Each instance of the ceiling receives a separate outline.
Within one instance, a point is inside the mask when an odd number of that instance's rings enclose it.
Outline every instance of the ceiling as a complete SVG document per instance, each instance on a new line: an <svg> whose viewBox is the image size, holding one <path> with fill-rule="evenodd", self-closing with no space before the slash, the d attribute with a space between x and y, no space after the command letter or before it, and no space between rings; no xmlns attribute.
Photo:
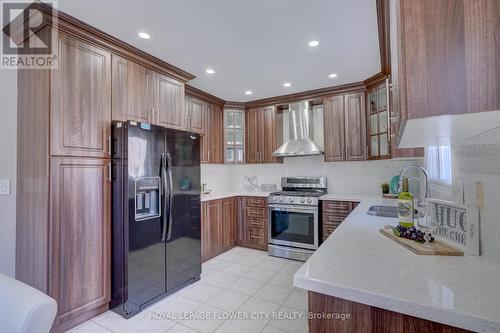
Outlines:
<svg viewBox="0 0 500 333"><path fill-rule="evenodd" d="M132 45L197 76L188 84L228 101L246 101L326 87L363 80L380 71L380 60L377 29L376 0L370 0L199 0L144 0L140 1L122 0L59 0L59 9ZM152 35L148 41L138 37L140 30ZM321 43L315 49L307 46L310 40L317 40ZM213 68L216 72L210 75L205 72L207 68ZM336 79L328 78L331 73L339 74ZM291 82L291 87L283 87L284 82ZM253 95L244 95L246 90L251 90Z"/></svg>

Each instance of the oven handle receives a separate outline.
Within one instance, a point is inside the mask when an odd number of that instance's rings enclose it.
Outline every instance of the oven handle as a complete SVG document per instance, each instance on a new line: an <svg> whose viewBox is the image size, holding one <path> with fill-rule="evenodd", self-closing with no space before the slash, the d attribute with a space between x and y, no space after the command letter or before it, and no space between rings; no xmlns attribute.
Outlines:
<svg viewBox="0 0 500 333"><path fill-rule="evenodd" d="M303 207L299 208L295 207L287 207L271 205L268 205L269 209L276 211L295 212L313 212L318 210L318 207Z"/></svg>

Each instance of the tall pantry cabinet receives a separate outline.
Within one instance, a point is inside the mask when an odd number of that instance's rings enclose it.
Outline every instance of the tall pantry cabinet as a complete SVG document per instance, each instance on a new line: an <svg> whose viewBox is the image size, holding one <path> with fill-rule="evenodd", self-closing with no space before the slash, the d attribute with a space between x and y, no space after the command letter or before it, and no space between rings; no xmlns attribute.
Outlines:
<svg viewBox="0 0 500 333"><path fill-rule="evenodd" d="M107 310L110 302L111 250L111 125L112 119L145 121L165 123L170 127L182 127L186 125L184 114L184 84L191 75L131 47L93 28L62 14L59 18L57 56L59 66L55 69L18 69L18 141L16 259L16 278L39 289L57 301L58 309L52 332L63 332ZM44 23L37 34L47 34L53 29L49 18L44 17ZM153 78L162 79L162 84L154 83ZM167 77L165 73L173 73L174 78Z"/></svg>

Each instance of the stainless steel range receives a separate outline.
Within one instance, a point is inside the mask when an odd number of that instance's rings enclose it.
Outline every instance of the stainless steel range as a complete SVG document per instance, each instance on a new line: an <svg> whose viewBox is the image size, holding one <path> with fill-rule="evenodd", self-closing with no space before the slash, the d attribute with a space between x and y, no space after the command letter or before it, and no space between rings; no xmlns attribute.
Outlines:
<svg viewBox="0 0 500 333"><path fill-rule="evenodd" d="M312 255L319 245L319 197L327 193L327 182L326 177L282 177L281 180L282 191L271 193L268 199L269 219L268 242L268 251L270 255L298 260L305 261Z"/></svg>

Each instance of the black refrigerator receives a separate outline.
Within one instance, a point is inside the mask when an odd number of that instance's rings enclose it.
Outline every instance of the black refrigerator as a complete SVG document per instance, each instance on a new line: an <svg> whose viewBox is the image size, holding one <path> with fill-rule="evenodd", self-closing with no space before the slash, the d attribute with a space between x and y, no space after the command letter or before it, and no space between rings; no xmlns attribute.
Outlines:
<svg viewBox="0 0 500 333"><path fill-rule="evenodd" d="M112 203L112 298L110 306L116 312L127 318L134 316L147 306L174 291L199 279L201 272L200 187L200 140L197 134L165 128L135 121L113 122L112 127Z"/></svg>

